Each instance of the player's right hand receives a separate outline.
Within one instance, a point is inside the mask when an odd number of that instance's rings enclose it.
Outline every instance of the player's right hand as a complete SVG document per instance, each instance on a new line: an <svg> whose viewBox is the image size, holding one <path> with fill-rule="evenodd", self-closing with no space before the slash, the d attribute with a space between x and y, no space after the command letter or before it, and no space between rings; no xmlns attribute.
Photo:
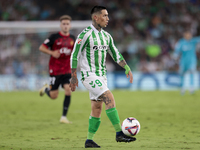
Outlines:
<svg viewBox="0 0 200 150"><path fill-rule="evenodd" d="M129 82L132 83L133 83L133 75L131 71L128 71L130 72L126 75L128 79L130 76L130 78Z"/></svg>
<svg viewBox="0 0 200 150"><path fill-rule="evenodd" d="M74 77L73 76L70 80L70 83L69 87L70 87L72 92L73 92L77 89L75 88L78 87L78 79Z"/></svg>
<svg viewBox="0 0 200 150"><path fill-rule="evenodd" d="M60 53L59 50L56 50L52 52L52 56L55 58L59 58L60 57Z"/></svg>

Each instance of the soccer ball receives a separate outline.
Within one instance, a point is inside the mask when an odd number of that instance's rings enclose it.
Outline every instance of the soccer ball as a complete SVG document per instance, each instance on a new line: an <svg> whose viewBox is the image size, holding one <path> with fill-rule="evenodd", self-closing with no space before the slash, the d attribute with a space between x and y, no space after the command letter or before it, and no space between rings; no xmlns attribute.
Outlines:
<svg viewBox="0 0 200 150"><path fill-rule="evenodd" d="M132 117L129 117L125 119L122 124L122 131L125 135L130 136L134 136L139 133L140 129L140 124L138 120Z"/></svg>

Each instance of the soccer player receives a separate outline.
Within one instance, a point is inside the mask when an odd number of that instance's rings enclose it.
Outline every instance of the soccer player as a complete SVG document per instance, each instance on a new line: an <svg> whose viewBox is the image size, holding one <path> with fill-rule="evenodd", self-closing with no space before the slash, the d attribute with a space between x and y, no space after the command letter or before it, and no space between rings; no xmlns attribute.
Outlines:
<svg viewBox="0 0 200 150"><path fill-rule="evenodd" d="M130 83L134 82L133 81L133 76L131 71L129 67L125 61L123 57L115 46L112 38L110 34L102 29L108 25L109 18L108 13L106 8L102 6L94 6L91 11L92 23L89 27L85 28L78 36L76 40L74 48L70 59L71 63L72 77L70 83L71 90L75 91L78 86L77 71L77 67L78 61L80 61L80 65L82 80L83 85L88 89L91 101L91 113L89 119L89 126L88 130L87 139L85 142L85 148L93 147L96 148L101 147L93 141L93 138L100 125L101 119L101 115L103 103L105 103L106 114L114 127L116 134L116 142L129 142L137 140L135 137L130 137L123 134L121 127L120 121L116 107L114 97L110 90L109 90L107 86L106 69L106 58L107 52L111 55L115 62L125 69L126 78L130 77Z"/></svg>
<svg viewBox="0 0 200 150"><path fill-rule="evenodd" d="M181 93L182 95L185 93L184 84L184 76L186 72L189 72L190 74L190 93L193 94L194 92L194 73L196 70L197 63L196 50L196 46L199 41L200 43L200 37L194 37L193 39L191 32L187 30L183 34L183 38L178 41L175 46L175 50L173 56L173 57L177 59L178 57L179 56L180 56L179 67L179 71L181 78Z"/></svg>
<svg viewBox="0 0 200 150"><path fill-rule="evenodd" d="M60 120L61 123L72 123L66 118L69 107L71 98L71 90L69 86L71 75L70 60L71 52L72 52L75 40L75 37L69 33L69 31L71 27L71 17L67 15L64 15L60 17L60 32L50 35L50 37L44 41L44 42L39 48L40 51L50 55L49 65L50 85L46 84L40 89L40 96L42 96L46 93L51 99L55 99L58 97L59 91L59 86L61 85L63 89L64 87L65 95L63 105L63 111Z"/></svg>

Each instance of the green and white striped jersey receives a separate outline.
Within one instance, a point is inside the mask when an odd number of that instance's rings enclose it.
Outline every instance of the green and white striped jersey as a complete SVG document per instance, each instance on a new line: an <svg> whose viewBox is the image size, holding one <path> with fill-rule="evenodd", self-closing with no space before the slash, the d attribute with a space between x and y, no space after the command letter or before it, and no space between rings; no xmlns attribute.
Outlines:
<svg viewBox="0 0 200 150"><path fill-rule="evenodd" d="M100 32L91 24L90 26L86 28L79 34L77 38L71 55L70 62L71 68L77 68L78 61L80 61L80 68L82 76L82 79L89 75L94 73L98 76L101 76L106 75L106 58L107 52L110 54L114 61L118 63L122 60L124 60L124 58L123 57L114 44L113 40L110 34L102 29Z"/></svg>

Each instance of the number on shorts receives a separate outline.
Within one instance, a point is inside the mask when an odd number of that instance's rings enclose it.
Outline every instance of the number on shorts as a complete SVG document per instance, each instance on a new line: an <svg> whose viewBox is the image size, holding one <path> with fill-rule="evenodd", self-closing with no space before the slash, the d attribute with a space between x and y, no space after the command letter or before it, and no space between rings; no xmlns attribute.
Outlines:
<svg viewBox="0 0 200 150"><path fill-rule="evenodd" d="M55 83L56 78L54 77L50 77L50 85L54 85Z"/></svg>
<svg viewBox="0 0 200 150"><path fill-rule="evenodd" d="M103 85L102 84L98 79L96 80L95 81L95 82L99 87Z"/></svg>
<svg viewBox="0 0 200 150"><path fill-rule="evenodd" d="M91 88L95 88L95 83L99 86L99 87L103 85L102 84L97 78L97 81L96 79L94 84L92 80L89 84L93 87Z"/></svg>

